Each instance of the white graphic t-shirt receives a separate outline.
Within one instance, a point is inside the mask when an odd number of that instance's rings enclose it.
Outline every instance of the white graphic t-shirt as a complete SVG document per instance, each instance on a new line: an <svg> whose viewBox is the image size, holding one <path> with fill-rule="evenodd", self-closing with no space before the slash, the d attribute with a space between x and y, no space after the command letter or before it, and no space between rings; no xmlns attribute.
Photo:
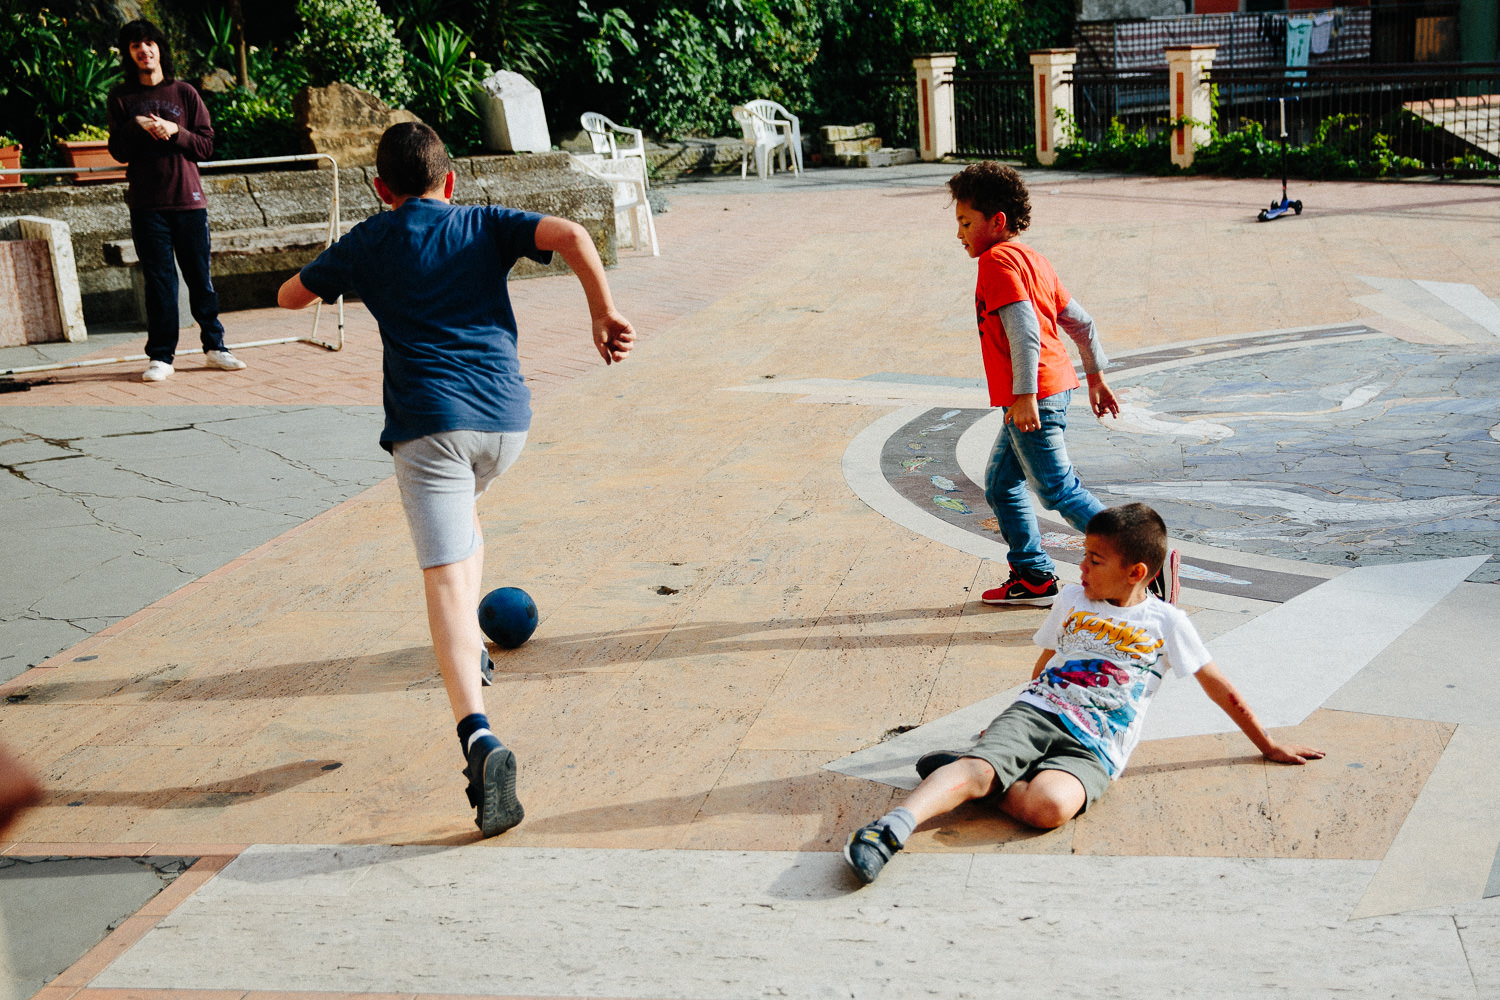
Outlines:
<svg viewBox="0 0 1500 1000"><path fill-rule="evenodd" d="M1087 599L1080 584L1065 585L1034 640L1040 647L1057 651L1038 677L1025 688L1018 700L1059 716L1066 728L1103 761L1112 779L1119 776L1140 737L1145 710L1169 668L1183 678L1193 674L1212 659L1185 612L1152 596L1128 608Z"/></svg>

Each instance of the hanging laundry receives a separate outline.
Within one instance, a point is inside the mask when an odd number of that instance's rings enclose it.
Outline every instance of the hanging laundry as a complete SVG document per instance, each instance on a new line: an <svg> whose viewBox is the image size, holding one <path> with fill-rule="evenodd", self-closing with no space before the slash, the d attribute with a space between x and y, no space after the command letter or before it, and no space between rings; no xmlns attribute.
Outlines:
<svg viewBox="0 0 1500 1000"><path fill-rule="evenodd" d="M1309 60L1313 22L1311 18L1295 17L1287 19L1286 30L1286 67L1307 67ZM1288 72L1288 76L1306 76L1305 70L1298 72Z"/></svg>
<svg viewBox="0 0 1500 1000"><path fill-rule="evenodd" d="M1330 46L1334 17L1334 13L1324 13L1313 16L1312 27L1310 48L1312 55L1322 55L1327 53Z"/></svg>

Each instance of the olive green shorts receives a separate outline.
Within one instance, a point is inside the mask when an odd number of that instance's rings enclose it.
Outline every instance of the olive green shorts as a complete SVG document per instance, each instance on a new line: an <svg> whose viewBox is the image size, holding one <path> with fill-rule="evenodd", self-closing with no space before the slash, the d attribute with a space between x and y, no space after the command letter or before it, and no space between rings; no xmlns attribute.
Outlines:
<svg viewBox="0 0 1500 1000"><path fill-rule="evenodd" d="M1022 702L1015 702L994 719L973 747L962 752L962 756L982 759L994 768L997 778L995 796L1001 795L1017 780L1028 780L1042 770L1060 770L1075 776L1084 787L1086 795L1084 810L1108 789L1111 779L1103 762L1068 731L1056 715Z"/></svg>

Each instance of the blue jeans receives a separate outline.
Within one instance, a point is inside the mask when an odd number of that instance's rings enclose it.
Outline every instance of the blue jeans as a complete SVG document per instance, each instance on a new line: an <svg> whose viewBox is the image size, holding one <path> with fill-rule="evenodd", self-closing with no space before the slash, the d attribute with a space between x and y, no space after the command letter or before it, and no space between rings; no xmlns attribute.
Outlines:
<svg viewBox="0 0 1500 1000"><path fill-rule="evenodd" d="M132 210L130 215L132 235L144 281L147 322L147 340L145 352L150 359L173 363L178 341L179 321L177 267L181 268L182 275L188 289L191 314L200 326L200 338L204 351L224 349L224 329L218 317L218 300L210 277L210 237L206 209L176 211Z"/></svg>
<svg viewBox="0 0 1500 1000"><path fill-rule="evenodd" d="M1064 441L1067 409L1073 393L1070 389L1038 400L1040 428L1023 433L1007 422L998 435L985 477L986 500L994 512L1009 550L1008 559L1012 567L1034 576L1053 573L1055 564L1042 547L1037 522L1027 487L1028 481L1044 506L1060 515L1081 533L1092 516L1105 508L1102 503L1083 487L1068 458Z"/></svg>

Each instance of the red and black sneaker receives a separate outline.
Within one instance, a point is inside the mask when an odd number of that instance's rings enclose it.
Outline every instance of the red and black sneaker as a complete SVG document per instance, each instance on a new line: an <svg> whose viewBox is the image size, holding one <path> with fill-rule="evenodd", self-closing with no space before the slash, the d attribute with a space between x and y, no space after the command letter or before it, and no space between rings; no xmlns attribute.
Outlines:
<svg viewBox="0 0 1500 1000"><path fill-rule="evenodd" d="M1148 584L1149 592L1169 604L1177 604L1180 592L1180 555L1177 549L1171 549L1168 553L1162 569Z"/></svg>
<svg viewBox="0 0 1500 1000"><path fill-rule="evenodd" d="M1058 578L1051 573L1035 577L1024 574L1012 566L1010 575L1005 584L1000 587L983 592L981 600L986 605L1022 605L1050 607L1059 592Z"/></svg>

